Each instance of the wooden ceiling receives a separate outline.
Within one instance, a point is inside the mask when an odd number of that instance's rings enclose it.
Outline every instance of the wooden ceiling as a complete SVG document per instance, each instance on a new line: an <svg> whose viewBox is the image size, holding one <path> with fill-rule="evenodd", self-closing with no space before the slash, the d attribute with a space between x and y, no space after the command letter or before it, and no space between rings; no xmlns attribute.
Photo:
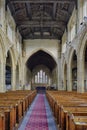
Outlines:
<svg viewBox="0 0 87 130"><path fill-rule="evenodd" d="M8 5L15 20L17 26L24 40L25 39L58 39L60 40L63 34L69 19L71 15L75 4L75 0L6 0Z"/></svg>

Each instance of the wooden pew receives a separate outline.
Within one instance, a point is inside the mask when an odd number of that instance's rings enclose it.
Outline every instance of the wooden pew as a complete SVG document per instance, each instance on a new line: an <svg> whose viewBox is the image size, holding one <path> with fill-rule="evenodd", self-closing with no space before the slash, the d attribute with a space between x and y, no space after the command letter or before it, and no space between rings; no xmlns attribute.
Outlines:
<svg viewBox="0 0 87 130"><path fill-rule="evenodd" d="M5 130L5 116L4 112L0 112L0 130Z"/></svg>
<svg viewBox="0 0 87 130"><path fill-rule="evenodd" d="M5 130L3 129L7 130L13 130L16 124L20 123L21 119L23 118L24 114L27 110L29 106L33 100L36 94L36 92L34 91L16 91L18 92L14 91L14 93L12 90L11 92L1 93L0 94L0 111L2 114L3 116L4 114L2 122L0 122L1 123L0 126L0 130ZM3 122L3 120L4 122L5 125L3 125ZM2 118L1 116L0 120L2 119ZM2 129L2 125L3 127Z"/></svg>
<svg viewBox="0 0 87 130"><path fill-rule="evenodd" d="M81 116L85 115L87 112L87 102L86 98L87 100L87 94L86 96L87 92L86 94L81 94L81 95L76 93L77 92L61 92L63 91L57 92L51 92L53 91L49 92L46 93L47 97L48 100L53 112L55 117L56 117L57 121L57 123L58 123L61 130L66 130L67 126L66 128L66 118L67 120L66 116L68 112L74 113L76 115L81 114ZM71 130L71 128L67 129L70 130ZM82 96L82 99L81 97Z"/></svg>
<svg viewBox="0 0 87 130"><path fill-rule="evenodd" d="M72 113L69 117L69 121L68 130L87 130L87 115L85 116L74 116Z"/></svg>
<svg viewBox="0 0 87 130"><path fill-rule="evenodd" d="M77 115L81 114L80 113L84 115L87 114L87 107L83 107L82 105L82 107L78 106L76 107L60 107L59 121L59 128L60 126L61 130L65 130L66 129L66 125L67 121L66 120L66 116L68 119L67 114L68 113L72 113Z"/></svg>

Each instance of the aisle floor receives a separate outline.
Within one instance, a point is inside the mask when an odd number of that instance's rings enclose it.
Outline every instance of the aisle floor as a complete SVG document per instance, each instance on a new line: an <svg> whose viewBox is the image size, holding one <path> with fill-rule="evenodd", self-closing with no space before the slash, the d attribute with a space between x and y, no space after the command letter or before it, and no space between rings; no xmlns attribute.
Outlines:
<svg viewBox="0 0 87 130"><path fill-rule="evenodd" d="M46 98L46 95L44 94L37 94L37 95L34 100L26 114L19 128L17 129L20 130L58 130L57 126L54 119L51 109L48 102Z"/></svg>

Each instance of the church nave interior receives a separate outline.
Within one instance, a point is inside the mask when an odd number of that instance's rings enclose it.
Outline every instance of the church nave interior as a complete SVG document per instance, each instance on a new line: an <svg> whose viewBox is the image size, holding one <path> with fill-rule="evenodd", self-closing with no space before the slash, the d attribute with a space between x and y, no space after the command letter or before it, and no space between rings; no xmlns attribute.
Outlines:
<svg viewBox="0 0 87 130"><path fill-rule="evenodd" d="M87 116L86 118L87 110L87 100L86 102L87 94L87 0L0 0L0 130L64 130L87 130Z"/></svg>

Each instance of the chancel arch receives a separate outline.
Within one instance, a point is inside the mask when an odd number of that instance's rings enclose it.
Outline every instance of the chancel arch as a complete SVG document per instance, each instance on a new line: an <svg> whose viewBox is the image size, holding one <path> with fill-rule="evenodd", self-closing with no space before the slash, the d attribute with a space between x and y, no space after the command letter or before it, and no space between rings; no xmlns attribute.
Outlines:
<svg viewBox="0 0 87 130"><path fill-rule="evenodd" d="M53 58L56 63L57 63L58 59L57 58L58 55L56 51L55 50L56 54L52 53L53 52L49 49L43 47L39 48L41 47L37 47L37 49L32 50L32 52L28 55L26 57L25 61L27 62L30 57L34 54L40 51L44 52L48 54Z"/></svg>
<svg viewBox="0 0 87 130"><path fill-rule="evenodd" d="M57 65L55 61L52 57L53 56L51 56L47 53L41 50L38 51L31 56L28 60L26 64L27 65L27 69L28 67L30 71L31 69L32 77L32 81L31 85L32 83L32 88L35 88L36 83L38 85L44 86L45 84L46 88L48 86L53 86L54 88L54 85L57 86L57 80L56 82L53 77L53 82L51 79L51 75L54 75L52 74L56 75L55 78L56 80L57 75L56 71L57 69Z"/></svg>

